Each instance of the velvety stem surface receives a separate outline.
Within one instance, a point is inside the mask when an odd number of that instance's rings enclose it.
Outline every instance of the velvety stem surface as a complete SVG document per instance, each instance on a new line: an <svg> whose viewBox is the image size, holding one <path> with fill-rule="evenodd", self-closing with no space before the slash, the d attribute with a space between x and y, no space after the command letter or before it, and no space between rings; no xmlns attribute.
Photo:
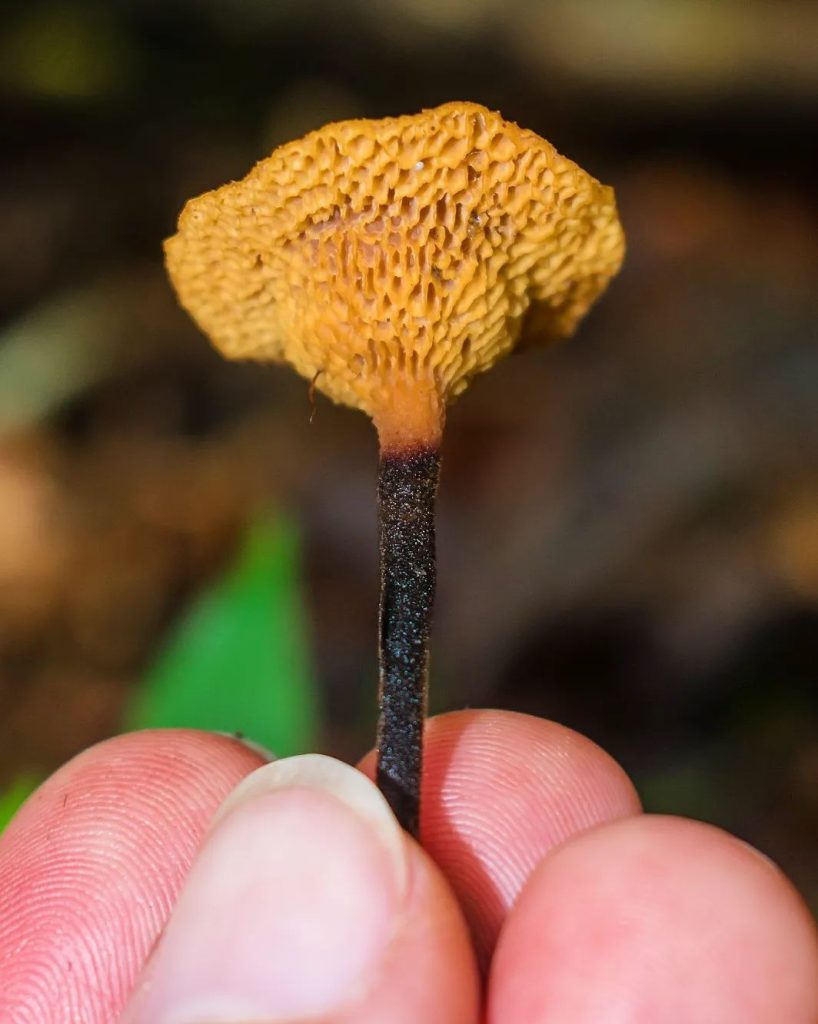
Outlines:
<svg viewBox="0 0 818 1024"><path fill-rule="evenodd" d="M423 728L426 713L428 682L428 643L436 579L434 510L440 467L438 448L418 447L406 450L389 450L381 453L378 482L379 536L381 584L379 635L379 662L380 672L377 782L402 826L412 835L418 837Z"/></svg>

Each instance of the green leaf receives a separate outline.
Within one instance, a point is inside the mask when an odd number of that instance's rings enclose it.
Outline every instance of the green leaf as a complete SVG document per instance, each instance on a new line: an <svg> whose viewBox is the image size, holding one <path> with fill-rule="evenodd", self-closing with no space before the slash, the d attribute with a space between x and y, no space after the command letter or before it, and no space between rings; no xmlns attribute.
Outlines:
<svg viewBox="0 0 818 1024"><path fill-rule="evenodd" d="M20 775L10 785L0 792L0 833L4 830L15 815L18 809L38 786L40 782L34 776L26 775Z"/></svg>
<svg viewBox="0 0 818 1024"><path fill-rule="evenodd" d="M136 696L126 722L130 728L185 727L239 733L282 756L313 749L317 739L317 695L308 652L306 618L300 584L300 546L297 532L291 521L267 516L251 523L234 563L220 582L195 602L178 626Z"/></svg>

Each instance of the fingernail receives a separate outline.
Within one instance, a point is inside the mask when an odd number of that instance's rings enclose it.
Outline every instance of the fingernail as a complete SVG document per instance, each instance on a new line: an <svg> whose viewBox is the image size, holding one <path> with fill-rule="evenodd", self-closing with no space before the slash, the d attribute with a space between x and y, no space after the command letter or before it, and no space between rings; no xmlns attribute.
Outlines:
<svg viewBox="0 0 818 1024"><path fill-rule="evenodd" d="M781 869L777 863L769 856L758 848L746 841L736 837L736 842L768 867L772 869L777 873L781 874Z"/></svg>
<svg viewBox="0 0 818 1024"><path fill-rule="evenodd" d="M309 755L269 763L247 776L222 806L194 863L163 935L122 1020L123 1024L196 1024L262 1020L270 1024L325 1014L345 1005L366 988L390 938L405 893L407 868L404 836L378 789L358 770L328 757Z"/></svg>

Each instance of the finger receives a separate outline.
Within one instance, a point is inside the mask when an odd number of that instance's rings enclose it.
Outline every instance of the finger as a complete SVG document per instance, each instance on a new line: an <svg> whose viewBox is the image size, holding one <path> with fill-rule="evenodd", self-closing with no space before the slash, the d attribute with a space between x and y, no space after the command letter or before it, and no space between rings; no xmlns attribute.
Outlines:
<svg viewBox="0 0 818 1024"><path fill-rule="evenodd" d="M621 1024L625 1021L660 1021L664 1024L689 1024L693 1021L740 1024L814 1024L818 1019L818 942L808 911L782 874L751 848L717 829L688 820L647 816L606 825L575 839L545 859L530 880L504 928L491 971L488 1024Z"/></svg>
<svg viewBox="0 0 818 1024"><path fill-rule="evenodd" d="M439 865L457 895L471 929L481 963L487 963L503 921L533 869L547 852L571 837L595 825L641 811L633 785L616 762L592 741L558 724L522 714L487 710L450 713L428 721L425 744L421 835L425 849ZM360 766L371 776L374 771L374 755L370 753Z"/></svg>
<svg viewBox="0 0 818 1024"><path fill-rule="evenodd" d="M32 796L0 839L0 1020L54 1024L106 1024L115 1019L165 921L213 811L240 779L264 760L242 744L221 736L178 730L127 734L93 747L64 766Z"/></svg>
<svg viewBox="0 0 818 1024"><path fill-rule="evenodd" d="M451 892L427 855L401 830L378 789L356 769L321 755L305 755L267 765L249 776L227 800L192 867L164 933L122 1019L122 1024L226 1022L308 1020L314 1024L376 1024L477 1024L478 980L467 932Z"/></svg>

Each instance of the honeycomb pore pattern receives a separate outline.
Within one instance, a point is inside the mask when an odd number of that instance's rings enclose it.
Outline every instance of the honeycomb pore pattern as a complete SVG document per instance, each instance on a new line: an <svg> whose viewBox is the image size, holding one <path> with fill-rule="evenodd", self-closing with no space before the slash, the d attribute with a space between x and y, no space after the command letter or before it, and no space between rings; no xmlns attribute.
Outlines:
<svg viewBox="0 0 818 1024"><path fill-rule="evenodd" d="M451 103L413 116L335 123L275 150L243 179L189 201L179 220L178 233L166 242L167 267L182 303L225 356L287 362L334 400L368 411L378 423L404 421L407 435L420 432L469 381L516 345L525 319L543 340L569 335L620 266L625 246L612 192L536 135L473 103Z"/></svg>

